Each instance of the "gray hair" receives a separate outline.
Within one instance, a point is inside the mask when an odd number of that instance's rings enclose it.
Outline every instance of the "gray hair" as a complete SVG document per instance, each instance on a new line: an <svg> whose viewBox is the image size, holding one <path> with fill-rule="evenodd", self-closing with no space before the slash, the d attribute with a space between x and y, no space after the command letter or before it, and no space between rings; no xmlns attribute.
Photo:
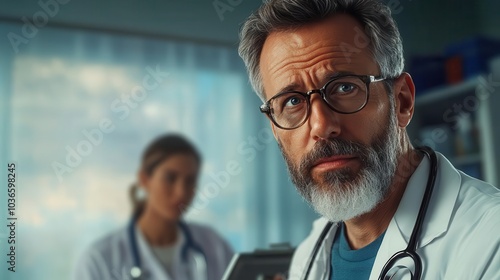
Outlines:
<svg viewBox="0 0 500 280"><path fill-rule="evenodd" d="M265 98L259 64L262 48L267 37L271 32L289 30L325 19L335 14L344 13L352 16L358 20L363 26L370 43L370 50L380 69L381 76L387 78L396 78L402 73L404 66L403 50L401 38L395 22L392 17L390 9L384 4L376 0L268 0L258 10L251 15L243 25L240 32L239 54L245 63L252 87L264 102Z"/></svg>

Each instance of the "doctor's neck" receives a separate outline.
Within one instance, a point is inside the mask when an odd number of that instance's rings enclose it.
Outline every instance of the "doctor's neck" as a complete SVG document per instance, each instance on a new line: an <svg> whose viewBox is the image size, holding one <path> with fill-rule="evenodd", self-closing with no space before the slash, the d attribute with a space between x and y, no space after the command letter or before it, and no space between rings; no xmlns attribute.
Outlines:
<svg viewBox="0 0 500 280"><path fill-rule="evenodd" d="M138 227L146 239L149 245L154 246L166 246L171 245L175 243L177 239L177 225L178 221L172 220L167 220L158 213L146 205L146 206L139 218L137 224Z"/></svg>

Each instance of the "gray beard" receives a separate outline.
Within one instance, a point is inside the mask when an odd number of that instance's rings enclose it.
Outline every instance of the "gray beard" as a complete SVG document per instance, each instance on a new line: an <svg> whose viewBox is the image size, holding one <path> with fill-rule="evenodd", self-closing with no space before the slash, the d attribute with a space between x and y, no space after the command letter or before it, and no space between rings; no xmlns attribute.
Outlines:
<svg viewBox="0 0 500 280"><path fill-rule="evenodd" d="M394 107L391 106L387 125L374 140L370 147L357 142L334 138L316 142L314 149L302 158L299 165L294 164L284 151L281 141L277 141L287 164L290 176L298 191L316 212L333 222L344 221L357 217L374 209L386 196L390 188L396 170L399 144L397 126ZM345 154L357 156L360 160L362 165L358 173L348 168L329 171L322 174L318 183L313 179L311 173L313 163L321 158Z"/></svg>

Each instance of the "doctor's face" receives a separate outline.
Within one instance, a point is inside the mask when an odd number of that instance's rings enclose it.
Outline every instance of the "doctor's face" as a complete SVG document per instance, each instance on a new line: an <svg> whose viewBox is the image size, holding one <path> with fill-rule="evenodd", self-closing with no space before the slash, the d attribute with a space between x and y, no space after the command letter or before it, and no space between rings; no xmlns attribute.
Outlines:
<svg viewBox="0 0 500 280"><path fill-rule="evenodd" d="M348 220L371 210L383 199L387 192L396 169L398 134L393 102L389 96L383 82L370 83L368 103L361 111L351 114L340 114L330 109L317 93L311 96L311 108L308 120L301 126L292 130L285 130L277 127L271 122L274 133L288 166L292 179L301 195L311 204L316 211L332 221ZM378 76L380 71L368 47L348 49L344 46L357 46L356 30L363 30L362 26L353 18L347 15L336 15L323 21L289 31L282 31L271 33L266 40L260 58L260 69L267 100L285 89L304 92L322 87L333 76L343 73Z"/></svg>
<svg viewBox="0 0 500 280"><path fill-rule="evenodd" d="M189 154L175 154L161 161L148 177L144 185L147 195L147 206L163 219L171 221L176 221L180 219L184 210L191 202L195 194L198 174L199 170L199 163L193 155Z"/></svg>

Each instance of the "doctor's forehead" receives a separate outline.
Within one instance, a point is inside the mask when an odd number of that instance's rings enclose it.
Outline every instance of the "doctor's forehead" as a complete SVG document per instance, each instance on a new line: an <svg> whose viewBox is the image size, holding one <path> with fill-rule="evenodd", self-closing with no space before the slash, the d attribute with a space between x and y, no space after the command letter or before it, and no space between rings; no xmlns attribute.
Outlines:
<svg viewBox="0 0 500 280"><path fill-rule="evenodd" d="M300 75L309 74L319 80L325 79L333 75L337 72L346 72L360 74L378 74L378 67L371 54L369 41L360 22L348 15L340 14L315 23L305 25L298 28L273 32L267 37L262 49L260 60L260 69L267 98L274 94L277 89L267 87L270 83L278 81L282 83L297 83Z"/></svg>

